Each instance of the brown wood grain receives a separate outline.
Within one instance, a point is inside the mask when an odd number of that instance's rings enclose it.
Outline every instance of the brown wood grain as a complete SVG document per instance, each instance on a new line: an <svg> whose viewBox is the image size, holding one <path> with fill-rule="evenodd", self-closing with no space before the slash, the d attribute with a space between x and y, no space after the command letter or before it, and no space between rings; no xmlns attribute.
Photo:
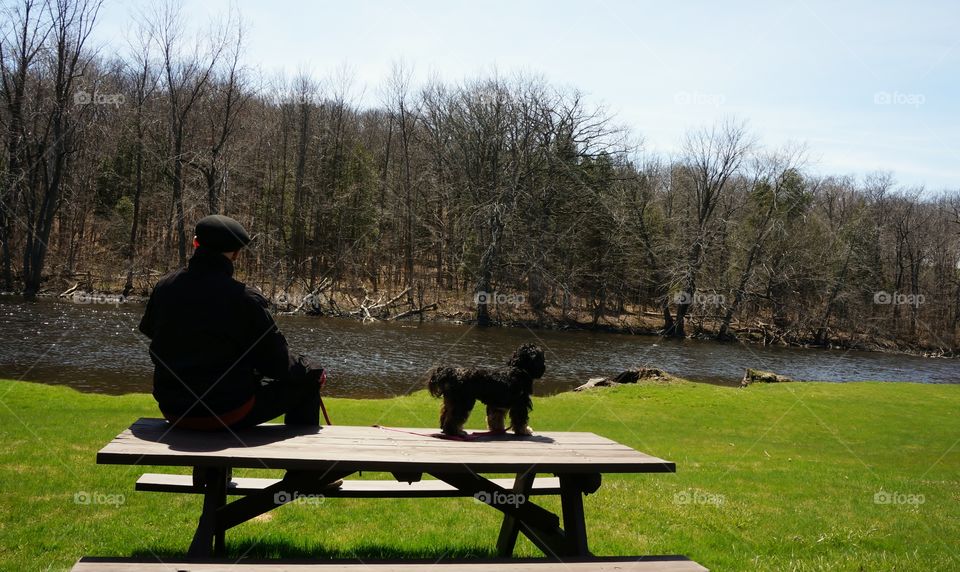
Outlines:
<svg viewBox="0 0 960 572"><path fill-rule="evenodd" d="M73 572L133 572L137 571L154 572L352 572L359 570L377 572L416 572L427 569L439 572L479 572L489 570L508 572L543 572L557 570L576 572L707 572L706 568L683 557L670 556L666 557L606 558L591 561L510 561L506 560L466 562L378 562L362 561L321 563L285 562L241 563L224 562L190 563L179 562L161 563L145 563L128 560L82 559L72 568Z"/></svg>
<svg viewBox="0 0 960 572"><path fill-rule="evenodd" d="M279 469L369 471L490 472L586 473L611 472L626 473L675 472L674 464L591 433L581 432L546 432L527 437L508 435L491 436L471 441L459 441L436 438L434 430L419 428L388 429L376 427L330 426L307 431L282 425L267 425L237 432L201 432L172 429L163 419L140 419L98 452L97 462L107 464L244 467Z"/></svg>
<svg viewBox="0 0 960 572"><path fill-rule="evenodd" d="M323 496L331 498L429 498L466 496L465 493L440 480L432 479L409 483L378 479L374 480L345 480L339 489L323 491ZM137 481L135 489L139 491L184 493L199 494L204 491L194 486L191 475L162 474L149 473L141 476ZM232 479L234 484L226 489L229 495L244 495L257 492L278 482L280 479L236 477ZM559 478L543 478L537 480L529 495L560 495ZM515 479L491 479L496 484L505 488L513 487Z"/></svg>

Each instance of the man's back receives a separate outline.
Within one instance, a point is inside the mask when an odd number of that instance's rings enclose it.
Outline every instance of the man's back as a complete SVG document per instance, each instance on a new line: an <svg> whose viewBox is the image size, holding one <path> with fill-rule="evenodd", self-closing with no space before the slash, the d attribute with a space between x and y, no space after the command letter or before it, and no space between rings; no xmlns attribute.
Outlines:
<svg viewBox="0 0 960 572"><path fill-rule="evenodd" d="M266 301L257 292L232 278L233 265L224 255L199 249L191 259L188 267L165 277L155 286L139 329L151 339L150 352L155 366L154 395L164 413L176 416L204 416L224 413L240 407L255 394L259 377L254 370L264 374L283 374L288 364L286 343L266 309ZM204 405L196 405L201 399Z"/></svg>

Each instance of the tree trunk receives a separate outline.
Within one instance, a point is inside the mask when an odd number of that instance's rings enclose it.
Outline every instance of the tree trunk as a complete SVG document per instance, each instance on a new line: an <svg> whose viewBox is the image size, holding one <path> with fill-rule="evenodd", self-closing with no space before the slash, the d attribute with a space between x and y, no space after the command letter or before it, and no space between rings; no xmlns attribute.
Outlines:
<svg viewBox="0 0 960 572"><path fill-rule="evenodd" d="M685 338L685 319L688 312L695 299L696 293L696 280L702 261L703 232L700 232L698 237L694 242L689 253L687 268L674 322L670 328L666 330L665 335L678 338Z"/></svg>
<svg viewBox="0 0 960 572"><path fill-rule="evenodd" d="M760 239L759 237L750 250L742 273L731 304L727 308L720 327L715 338L721 340L726 340L730 338L729 330L732 319L744 297L746 286L751 276L755 259L760 250Z"/></svg>
<svg viewBox="0 0 960 572"><path fill-rule="evenodd" d="M13 282L11 252L10 245L11 235L9 227L9 220L6 214L6 210L12 206L6 202L0 205L0 210L4 211L0 215L0 249L2 249L2 278L3 282L2 289L5 291L13 291Z"/></svg>
<svg viewBox="0 0 960 572"><path fill-rule="evenodd" d="M489 305L489 299L492 293L492 283L493 269L497 261L499 241L503 231L503 225L498 206L496 204L490 219L490 242L481 259L479 273L479 278L475 290L475 299L477 303L477 326L490 326Z"/></svg>
<svg viewBox="0 0 960 572"><path fill-rule="evenodd" d="M134 262L136 253L136 244L140 214L141 201L143 186L143 150L144 146L143 137L143 133L138 110L137 129L137 146L135 164L135 189L134 194L133 217L131 224L129 243L127 249L127 274L122 296L128 296L133 289Z"/></svg>
<svg viewBox="0 0 960 572"><path fill-rule="evenodd" d="M48 242L56 212L59 206L64 164L67 153L67 144L64 137L70 136L65 132L63 112L58 110L54 119L53 138L49 178L45 177L42 189L43 196L35 224L31 224L27 250L25 256L30 262L24 270L24 298L29 301L35 300L40 288L44 264L47 252ZM66 94L61 98L66 100Z"/></svg>
<svg viewBox="0 0 960 572"><path fill-rule="evenodd" d="M828 333L827 335L829 321L832 314L834 303L838 297L844 285L847 271L850 261L853 249L849 249L842 267L829 294L825 309L815 336L815 343L819 345L826 345L828 341Z"/></svg>
<svg viewBox="0 0 960 572"><path fill-rule="evenodd" d="M296 265L296 272L300 271L300 265L305 258L305 231L306 221L303 213L305 197L304 184L310 128L310 104L304 101L300 106L300 121L297 148L297 160L295 168L295 189L294 187L292 242L293 258Z"/></svg>
<svg viewBox="0 0 960 572"><path fill-rule="evenodd" d="M181 268L186 266L186 240L185 217L183 198L183 161L182 157L183 149L183 135L182 125L177 128L175 136L174 153L174 168L173 195L176 223L177 242L178 252L178 263Z"/></svg>

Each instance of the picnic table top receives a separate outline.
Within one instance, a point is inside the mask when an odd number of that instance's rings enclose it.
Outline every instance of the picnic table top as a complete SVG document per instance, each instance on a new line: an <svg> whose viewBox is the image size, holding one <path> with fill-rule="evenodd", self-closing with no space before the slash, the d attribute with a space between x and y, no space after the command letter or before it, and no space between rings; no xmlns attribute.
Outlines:
<svg viewBox="0 0 960 572"><path fill-rule="evenodd" d="M426 569L438 572L476 572L493 569L505 572L540 572L544 570L557 569L569 572L707 572L706 568L683 557L673 556L654 557L629 558L615 557L602 557L585 560L566 560L562 562L538 560L485 560L450 562L432 560L388 561L335 561L320 563L311 563L299 561L233 562L146 562L135 559L82 558L73 568L71 572L176 572L184 571L197 572L290 572L353 572L359 570L366 572L419 572Z"/></svg>
<svg viewBox="0 0 960 572"><path fill-rule="evenodd" d="M325 426L319 429L270 424L233 432L203 432L174 429L163 419L141 418L99 451L96 462L104 464L236 467L308 470L388 471L393 472L413 471L455 473L492 472L517 473L532 470L542 473L643 473L676 472L674 463L648 455L590 432L544 432L525 437L511 434L481 436L467 442L437 438L435 429L346 426Z"/></svg>

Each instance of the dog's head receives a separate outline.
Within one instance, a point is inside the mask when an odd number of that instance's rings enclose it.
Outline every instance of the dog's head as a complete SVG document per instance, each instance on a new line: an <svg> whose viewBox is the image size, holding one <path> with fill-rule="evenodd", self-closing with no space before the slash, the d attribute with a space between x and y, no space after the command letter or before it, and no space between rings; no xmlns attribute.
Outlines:
<svg viewBox="0 0 960 572"><path fill-rule="evenodd" d="M545 361L544 352L539 346L529 343L521 346L516 350L507 363L508 366L517 368L523 370L529 374L531 378L536 379L542 377L545 371Z"/></svg>

